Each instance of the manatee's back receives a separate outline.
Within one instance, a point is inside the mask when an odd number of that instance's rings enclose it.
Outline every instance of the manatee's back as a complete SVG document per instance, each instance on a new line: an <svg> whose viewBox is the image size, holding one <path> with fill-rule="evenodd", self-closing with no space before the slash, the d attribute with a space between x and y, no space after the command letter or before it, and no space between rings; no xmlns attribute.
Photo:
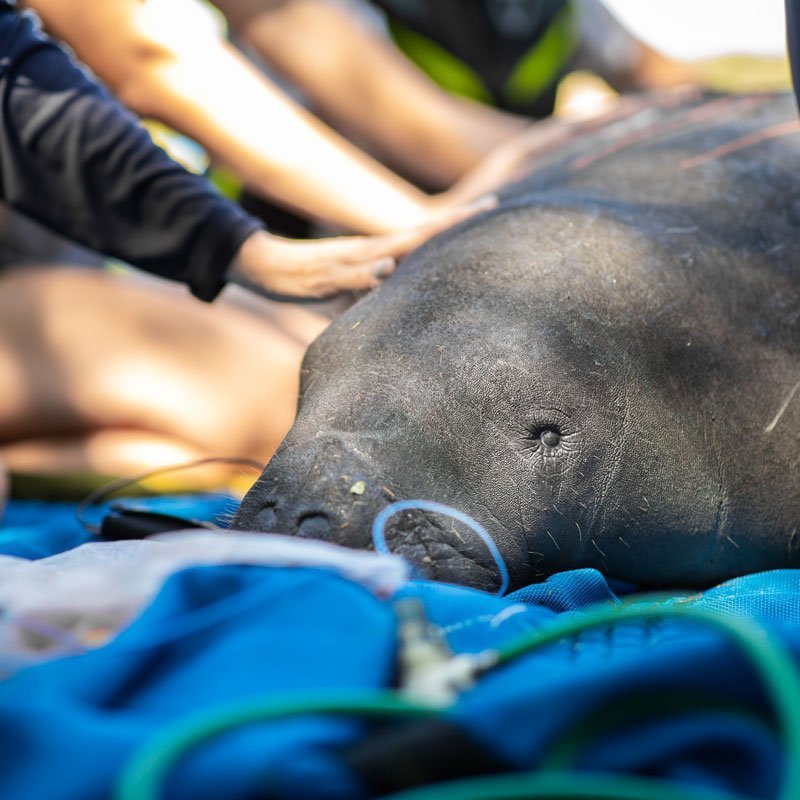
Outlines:
<svg viewBox="0 0 800 800"><path fill-rule="evenodd" d="M661 206L669 204L696 212L706 209L712 222L736 209L743 224L752 224L751 211L759 215L768 210L780 195L797 190L800 167L800 130L794 98L789 93L709 97L692 103L646 105L628 116L562 141L554 139L550 148L539 153L527 178L505 189L501 196L505 202L548 191L570 191L585 197L608 197L614 200Z"/></svg>
<svg viewBox="0 0 800 800"><path fill-rule="evenodd" d="M800 262L800 127L794 102L788 94L712 98L679 108L652 108L577 140L542 158L527 178L503 192L503 202L519 225L542 228L558 245L565 266L561 271L562 291L554 283L541 290L562 299L562 314L577 321L569 336L579 335L589 317L603 328L603 346L626 373L632 439L615 479L620 493L632 498L627 507L614 509L606 524L644 535L660 525L651 503L658 487L664 509L660 522L668 527L670 492L678 504L695 503L698 511L695 534L709 543L691 551L697 570L687 564L686 578L701 577L707 581L796 561L794 543L800 520ZM656 535L651 556L675 560L675 541L661 548ZM559 227L559 218L572 227L572 243Z"/></svg>

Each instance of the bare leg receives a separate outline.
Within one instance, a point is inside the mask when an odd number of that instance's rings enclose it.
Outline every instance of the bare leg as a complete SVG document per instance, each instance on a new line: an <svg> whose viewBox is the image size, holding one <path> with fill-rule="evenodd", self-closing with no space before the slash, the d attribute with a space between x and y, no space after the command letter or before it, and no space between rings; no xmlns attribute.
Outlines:
<svg viewBox="0 0 800 800"><path fill-rule="evenodd" d="M300 363L306 344L325 324L310 314L286 335L273 320L259 318L256 313L223 304L205 305L184 294L139 281L86 269L26 269L0 274L0 419L0 454L12 471L86 471L109 475L125 473L213 455L233 455L268 460L294 418Z"/></svg>

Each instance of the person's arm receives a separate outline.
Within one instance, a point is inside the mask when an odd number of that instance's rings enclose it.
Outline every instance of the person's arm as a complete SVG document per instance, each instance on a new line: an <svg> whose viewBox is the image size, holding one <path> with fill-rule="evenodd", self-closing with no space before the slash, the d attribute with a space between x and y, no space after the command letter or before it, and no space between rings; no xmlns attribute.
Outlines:
<svg viewBox="0 0 800 800"><path fill-rule="evenodd" d="M258 222L217 194L203 178L188 173L158 148L130 114L77 67L62 49L39 33L32 21L0 6L0 107L3 111L0 133L0 199L61 234L154 273L187 283L196 296L210 301L230 277L242 277L270 291L286 295L319 296L343 289L371 288L392 271L395 259L436 231L467 216L472 210L460 209L440 215L429 228L379 237L356 237L308 242L285 240L262 231Z"/></svg>
<svg viewBox="0 0 800 800"><path fill-rule="evenodd" d="M192 25L168 25L148 4L133 0L27 0L26 5L38 12L50 32L66 41L129 107L141 115L156 117L199 142L218 160L233 169L252 190L315 217L362 233L380 233L424 224L437 206L429 197L370 158L314 118L275 88L230 45L210 35L198 36Z"/></svg>
<svg viewBox="0 0 800 800"><path fill-rule="evenodd" d="M324 116L341 129L363 141L387 161L427 185L444 190L477 164L495 147L525 127L528 121L452 94L439 87L388 42L362 24L354 14L327 0L212 0L229 19L232 26L261 57L302 90Z"/></svg>
<svg viewBox="0 0 800 800"><path fill-rule="evenodd" d="M197 296L211 299L223 285L223 273L245 240L261 227L257 222L212 191L203 179L188 173L157 148L136 121L83 73L55 43L39 34L32 19L9 10L0 10L0 106L3 110L0 132L0 196L11 206L72 239L154 273L186 282Z"/></svg>
<svg viewBox="0 0 800 800"><path fill-rule="evenodd" d="M646 44L629 30L605 4L596 0L573 0L580 44L575 65L576 69L590 70L600 76L617 92L626 93L667 88L701 81L703 75L697 65L679 61L665 56Z"/></svg>

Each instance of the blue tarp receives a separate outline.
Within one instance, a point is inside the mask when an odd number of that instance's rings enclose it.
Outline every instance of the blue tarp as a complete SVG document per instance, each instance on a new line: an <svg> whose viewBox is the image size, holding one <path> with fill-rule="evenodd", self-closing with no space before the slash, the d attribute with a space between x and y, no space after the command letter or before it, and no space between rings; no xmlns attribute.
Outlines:
<svg viewBox="0 0 800 800"><path fill-rule="evenodd" d="M393 604L326 570L222 566L189 569L173 576L142 615L111 644L89 653L29 668L0 684L0 796L6 800L46 798L107 798L133 751L172 721L249 699L298 697L313 689L387 689L395 679L396 623ZM522 658L483 677L447 714L495 757L513 769L534 769L562 736L600 712L620 715L621 722L586 742L580 751L579 768L667 777L700 786L728 788L748 797L774 797L782 770L782 745L761 685L743 656L718 633L685 621L664 621L589 632ZM342 718L305 718L251 726L211 741L174 766L166 795L178 798L360 798L368 795L339 753L364 737L368 723ZM412 580L399 595L418 598L455 652L472 652L497 647L602 603L613 606L619 593L595 570L575 570L502 598L460 587ZM800 657L800 571L775 571L732 580L694 599L695 607L751 617L775 632ZM41 556L82 541L67 505L12 503L0 535L0 552ZM206 497L191 508L194 516L225 513L230 501ZM669 713L645 713L654 696L664 699ZM172 505L169 511L186 514L186 508Z"/></svg>

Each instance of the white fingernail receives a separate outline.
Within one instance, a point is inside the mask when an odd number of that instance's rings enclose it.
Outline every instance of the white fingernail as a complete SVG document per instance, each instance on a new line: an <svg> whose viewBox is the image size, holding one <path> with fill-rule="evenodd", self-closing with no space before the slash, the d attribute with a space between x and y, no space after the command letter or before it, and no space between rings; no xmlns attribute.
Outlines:
<svg viewBox="0 0 800 800"><path fill-rule="evenodd" d="M395 259L388 257L378 261L373 264L372 271L375 278L381 279L387 277L392 273L395 265Z"/></svg>
<svg viewBox="0 0 800 800"><path fill-rule="evenodd" d="M471 209L480 210L488 210L497 206L498 202L498 196L494 192L480 197L466 206Z"/></svg>

